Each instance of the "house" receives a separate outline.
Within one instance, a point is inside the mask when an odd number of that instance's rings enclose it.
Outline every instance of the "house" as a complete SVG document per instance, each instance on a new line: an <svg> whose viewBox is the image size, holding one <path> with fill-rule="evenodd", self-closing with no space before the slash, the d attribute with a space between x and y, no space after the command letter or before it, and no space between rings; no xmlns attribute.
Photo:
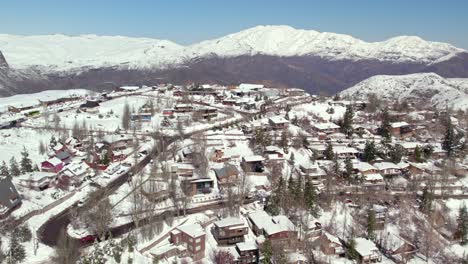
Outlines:
<svg viewBox="0 0 468 264"><path fill-rule="evenodd" d="M174 108L175 112L180 113L185 113L193 111L193 106L192 106L188 104L177 104Z"/></svg>
<svg viewBox="0 0 468 264"><path fill-rule="evenodd" d="M45 190L45 189L49 188L51 184L52 184L56 177L56 173L48 172L40 171L42 172L36 172L30 173L28 178L21 179L20 181L20 185L24 187L39 191Z"/></svg>
<svg viewBox="0 0 468 264"><path fill-rule="evenodd" d="M201 116L204 119L209 119L217 117L218 113L216 112L219 111L215 108L211 107L202 107L204 108L197 109L194 114L197 115Z"/></svg>
<svg viewBox="0 0 468 264"><path fill-rule="evenodd" d="M244 242L244 237L248 232L248 227L243 220L238 217L229 217L218 221L214 222L213 231L213 235L215 239L219 245L224 245L235 244L240 242Z"/></svg>
<svg viewBox="0 0 468 264"><path fill-rule="evenodd" d="M359 151L354 148L345 146L334 146L333 149L334 154L336 155L338 159L354 159L359 152Z"/></svg>
<svg viewBox="0 0 468 264"><path fill-rule="evenodd" d="M300 172L304 177L308 178L313 182L317 182L321 181L324 176L326 176L326 175L325 171L318 166L317 162L307 162L305 163L304 163L299 166Z"/></svg>
<svg viewBox="0 0 468 264"><path fill-rule="evenodd" d="M239 256L236 262L240 264L255 264L259 263L259 249L257 245L253 242L241 242L236 244L236 250Z"/></svg>
<svg viewBox="0 0 468 264"><path fill-rule="evenodd" d="M171 172L176 174L177 176L182 177L190 178L193 177L194 169L195 169L193 165L189 163L177 163L171 167Z"/></svg>
<svg viewBox="0 0 468 264"><path fill-rule="evenodd" d="M375 243L370 240L363 238L356 238L355 241L356 244L355 247L356 252L358 253L359 263L365 264L369 263L373 263L382 261L382 256L381 256L379 251L375 244Z"/></svg>
<svg viewBox="0 0 468 264"><path fill-rule="evenodd" d="M218 182L219 185L231 184L237 181L238 177L239 179L240 172L236 166L232 164L226 164L221 168L217 169L213 169L217 178Z"/></svg>
<svg viewBox="0 0 468 264"><path fill-rule="evenodd" d="M327 255L332 255L343 256L345 252L342 244L339 239L335 236L325 231L324 231L320 237L320 248L323 253Z"/></svg>
<svg viewBox="0 0 468 264"><path fill-rule="evenodd" d="M417 247L413 244L399 235L392 232L386 232L386 234L383 234L384 238L382 244L383 250L385 250L385 253L392 256L393 258L398 260L402 263L405 263L415 255L417 251Z"/></svg>
<svg viewBox="0 0 468 264"><path fill-rule="evenodd" d="M249 214L248 217L249 223L253 232L258 236L262 235L266 238L270 240L274 244L279 245L287 248L292 247L297 238L297 233L295 225L284 215L270 216L267 212L263 211L258 211Z"/></svg>
<svg viewBox="0 0 468 264"><path fill-rule="evenodd" d="M198 261L205 257L205 242L206 236L204 230L200 224L191 224L179 226L170 232L170 243L177 245L183 245L185 248L188 254L194 261Z"/></svg>
<svg viewBox="0 0 468 264"><path fill-rule="evenodd" d="M272 116L274 117L270 117L268 120L270 127L274 130L282 130L287 128L289 124L289 121L287 120L282 116Z"/></svg>
<svg viewBox="0 0 468 264"><path fill-rule="evenodd" d="M379 172L379 173L385 177L395 177L401 175L401 171L399 166L391 162L378 162L373 165Z"/></svg>
<svg viewBox="0 0 468 264"><path fill-rule="evenodd" d="M264 150L264 155L277 155L277 157L282 158L284 155L284 153L282 149L276 146L266 146Z"/></svg>
<svg viewBox="0 0 468 264"><path fill-rule="evenodd" d="M242 161L241 164L245 171L250 172L263 172L264 170L264 163L265 159L263 157L258 155L256 155L252 156L242 157Z"/></svg>
<svg viewBox="0 0 468 264"><path fill-rule="evenodd" d="M163 116L166 117L173 117L174 115L174 110L172 109L164 109L162 112Z"/></svg>
<svg viewBox="0 0 468 264"><path fill-rule="evenodd" d="M71 154L67 151L60 151L54 156L57 158L61 160L64 164L68 164L71 160Z"/></svg>
<svg viewBox="0 0 468 264"><path fill-rule="evenodd" d="M374 174L378 173L378 169L370 164L366 162L355 162L351 165L353 165L353 169L355 173L360 173L363 175L370 174Z"/></svg>
<svg viewBox="0 0 468 264"><path fill-rule="evenodd" d="M21 198L15 187L11 181L11 180L5 177L4 178L0 178L0 217L4 216L12 210L17 207L21 204Z"/></svg>
<svg viewBox="0 0 468 264"><path fill-rule="evenodd" d="M196 179L190 180L190 194L193 195L200 194L204 194L211 193L212 187L213 189L214 184L213 180L210 178L200 178Z"/></svg>
<svg viewBox="0 0 468 264"><path fill-rule="evenodd" d="M404 136L408 134L412 133L412 127L406 122L395 122L390 124L391 127L390 132L393 136L397 137Z"/></svg>
<svg viewBox="0 0 468 264"><path fill-rule="evenodd" d="M338 132L340 127L338 125L328 122L330 123L317 123L313 125L314 129L318 132L321 132L326 134L330 134Z"/></svg>
<svg viewBox="0 0 468 264"><path fill-rule="evenodd" d="M301 223L304 234L306 239L311 238L313 238L321 236L322 232L322 224L314 217L310 214L308 214L301 217Z"/></svg>
<svg viewBox="0 0 468 264"><path fill-rule="evenodd" d="M375 173L371 173L367 174L364 174L363 176L364 184L363 182L363 187L367 188L367 189L382 190L385 188L385 183L384 179L381 174Z"/></svg>
<svg viewBox="0 0 468 264"><path fill-rule="evenodd" d="M56 157L53 157L41 163L41 171L45 172L49 172L58 173L64 166L64 165L63 161Z"/></svg>

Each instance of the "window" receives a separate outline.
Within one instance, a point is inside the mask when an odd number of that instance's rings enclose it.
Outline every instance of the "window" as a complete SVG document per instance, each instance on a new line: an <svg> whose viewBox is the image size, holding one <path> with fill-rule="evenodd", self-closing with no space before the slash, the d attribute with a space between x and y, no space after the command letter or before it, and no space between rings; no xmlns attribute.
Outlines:
<svg viewBox="0 0 468 264"><path fill-rule="evenodd" d="M201 242L201 238L197 238L195 242L196 243L200 243Z"/></svg>
<svg viewBox="0 0 468 264"><path fill-rule="evenodd" d="M195 252L196 251L200 251L201 250L201 246L200 245L196 246Z"/></svg>

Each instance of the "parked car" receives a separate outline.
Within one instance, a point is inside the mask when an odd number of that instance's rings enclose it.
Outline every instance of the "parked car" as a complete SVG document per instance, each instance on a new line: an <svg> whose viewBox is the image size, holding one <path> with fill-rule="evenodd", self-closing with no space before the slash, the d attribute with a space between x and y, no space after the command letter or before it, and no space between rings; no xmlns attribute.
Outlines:
<svg viewBox="0 0 468 264"><path fill-rule="evenodd" d="M81 238L80 241L80 242L84 244L88 244L92 243L97 240L97 236L95 235L88 235L86 236Z"/></svg>

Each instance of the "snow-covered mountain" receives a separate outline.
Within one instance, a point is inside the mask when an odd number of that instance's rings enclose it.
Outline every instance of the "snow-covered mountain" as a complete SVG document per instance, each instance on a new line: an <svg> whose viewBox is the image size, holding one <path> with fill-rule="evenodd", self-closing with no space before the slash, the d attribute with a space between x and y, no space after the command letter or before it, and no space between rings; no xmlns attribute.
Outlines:
<svg viewBox="0 0 468 264"><path fill-rule="evenodd" d="M111 89L116 86L128 84L146 84L164 82L178 83L203 82L214 82L227 85L243 82L262 83L279 87L289 86L302 88L312 93L323 92L332 94L342 90L374 75L387 74L397 75L421 72L434 72L444 77L457 78L468 78L468 52L446 43L430 42L414 36L395 37L385 41L369 43L346 35L297 29L287 26L257 26L237 33L187 46L182 46L170 41L147 38L134 38L119 36L100 36L92 35L70 36L61 35L19 36L0 34L0 53L4 54L4 59L0 57L0 64L4 65L0 70L0 96L54 89L65 89L82 88L94 90Z"/></svg>
<svg viewBox="0 0 468 264"><path fill-rule="evenodd" d="M50 71L64 71L72 69L85 68L118 67L135 69L164 68L181 65L190 60L215 55L222 57L232 57L244 55L269 55L285 57L296 56L315 56L333 60L347 59L356 60L373 60L397 62L412 62L428 64L450 58L457 54L465 51L446 43L430 42L414 36L406 36L393 38L385 41L369 43L352 37L348 35L297 29L287 26L258 26L243 31L225 36L218 39L210 40L188 46L182 46L170 41L146 38L134 38L119 36L106 36L86 35L76 36L54 35L30 36L0 35L0 48L12 68L22 69L32 67Z"/></svg>
<svg viewBox="0 0 468 264"><path fill-rule="evenodd" d="M370 94L374 94L383 99L424 103L425 105L429 102L436 108L443 109L447 107L451 107L455 109L468 109L468 79L457 78L455 79L444 78L434 73L419 73L399 76L389 75L379 75L371 77L341 92L340 95L347 98L362 99L366 99Z"/></svg>

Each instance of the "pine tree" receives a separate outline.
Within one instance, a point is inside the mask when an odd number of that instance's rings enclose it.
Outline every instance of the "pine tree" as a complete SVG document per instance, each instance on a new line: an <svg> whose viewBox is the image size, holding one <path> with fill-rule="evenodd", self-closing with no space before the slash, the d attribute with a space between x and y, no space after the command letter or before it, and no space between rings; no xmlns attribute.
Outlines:
<svg viewBox="0 0 468 264"><path fill-rule="evenodd" d="M442 148L447 152L447 156L450 157L452 156L455 148L455 132L452 124L450 119L449 117L446 126L446 130L442 144Z"/></svg>
<svg viewBox="0 0 468 264"><path fill-rule="evenodd" d="M289 159L292 165L293 164L294 166L295 160L295 156L294 152L291 152L290 158Z"/></svg>
<svg viewBox="0 0 468 264"><path fill-rule="evenodd" d="M122 125L123 129L128 130L130 127L131 117L131 113L130 108L127 101L125 103L122 116Z"/></svg>
<svg viewBox="0 0 468 264"><path fill-rule="evenodd" d="M0 167L0 175L5 176L8 178L12 177L11 176L7 165L4 160L3 162L2 160L2 165Z"/></svg>
<svg viewBox="0 0 468 264"><path fill-rule="evenodd" d="M266 239L263 244L262 247L261 252L263 256L263 264L270 264L272 260L273 254L273 250L271 242L269 239Z"/></svg>
<svg viewBox="0 0 468 264"><path fill-rule="evenodd" d="M463 203L461 207L459 209L458 226L457 228L461 238L461 244L464 245L468 243L468 212L465 203Z"/></svg>
<svg viewBox="0 0 468 264"><path fill-rule="evenodd" d="M378 130L379 133L382 137L388 141L392 140L391 139L391 131L390 118L387 107L385 108L382 113L382 120L381 125Z"/></svg>
<svg viewBox="0 0 468 264"><path fill-rule="evenodd" d="M413 156L414 154L414 160L419 163L424 161L422 156L422 152L420 147L419 146L418 144L415 148L414 152Z"/></svg>
<svg viewBox="0 0 468 264"><path fill-rule="evenodd" d="M293 196L295 202L301 202L301 198L303 197L303 186L302 188L303 183L303 179L302 175L299 175L298 179L295 182L295 184Z"/></svg>
<svg viewBox="0 0 468 264"><path fill-rule="evenodd" d="M305 183L304 190L304 200L305 206L309 212L309 213L315 217L319 217L319 211L317 207L316 202L317 196L315 188L311 182L309 178Z"/></svg>
<svg viewBox="0 0 468 264"><path fill-rule="evenodd" d="M356 250L356 242L353 237L348 241L347 246L347 252L346 252L349 259L356 260L359 258L359 255L357 251Z"/></svg>
<svg viewBox="0 0 468 264"><path fill-rule="evenodd" d="M370 240L375 240L376 238L375 229L376 231L376 217L375 212L373 209L369 209L371 210L368 210L367 221L367 238Z"/></svg>
<svg viewBox="0 0 468 264"><path fill-rule="evenodd" d="M286 153L288 153L288 148L289 144L288 139L288 135L287 130L283 130L281 135L280 146L280 147L284 149L282 150Z"/></svg>
<svg viewBox="0 0 468 264"><path fill-rule="evenodd" d="M51 147L55 147L57 145L57 141L54 135L52 135L50 141L50 145Z"/></svg>
<svg viewBox="0 0 468 264"><path fill-rule="evenodd" d="M344 114L343 118L341 122L341 131L349 137L352 136L353 132L353 128L352 125L353 121L354 113L353 109L351 105L348 105Z"/></svg>
<svg viewBox="0 0 468 264"><path fill-rule="evenodd" d="M405 149L400 145L395 145L394 147L390 146L388 152L388 157L390 161L396 164L400 163L403 156L405 152Z"/></svg>
<svg viewBox="0 0 468 264"><path fill-rule="evenodd" d="M32 162L30 158L29 159L29 154L26 148L24 147L23 146L23 151L21 152L22 158L20 163L21 167L21 171L23 174L28 172L32 172L33 170Z"/></svg>
<svg viewBox="0 0 468 264"><path fill-rule="evenodd" d="M376 156L376 150L374 141L367 141L365 145L363 156L363 160L367 162L371 162L375 160Z"/></svg>
<svg viewBox="0 0 468 264"><path fill-rule="evenodd" d="M22 262L26 257L26 252L24 246L19 242L18 237L15 233L12 233L10 237L10 243L9 247L8 256L9 263L22 263Z"/></svg>
<svg viewBox="0 0 468 264"><path fill-rule="evenodd" d="M431 212L432 210L433 195L432 194L426 186L423 190L423 192L420 207L422 211L422 212L427 213Z"/></svg>
<svg viewBox="0 0 468 264"><path fill-rule="evenodd" d="M11 176L19 176L21 173L19 166L15 158L16 157L12 157L10 160L10 172Z"/></svg>
<svg viewBox="0 0 468 264"><path fill-rule="evenodd" d="M334 155L333 146L332 147L331 143L328 143L326 148L324 152L324 155L327 160L332 160L334 159Z"/></svg>
<svg viewBox="0 0 468 264"><path fill-rule="evenodd" d="M353 171L353 167L351 159L347 158L345 160L345 179L349 182L351 182L352 175Z"/></svg>

